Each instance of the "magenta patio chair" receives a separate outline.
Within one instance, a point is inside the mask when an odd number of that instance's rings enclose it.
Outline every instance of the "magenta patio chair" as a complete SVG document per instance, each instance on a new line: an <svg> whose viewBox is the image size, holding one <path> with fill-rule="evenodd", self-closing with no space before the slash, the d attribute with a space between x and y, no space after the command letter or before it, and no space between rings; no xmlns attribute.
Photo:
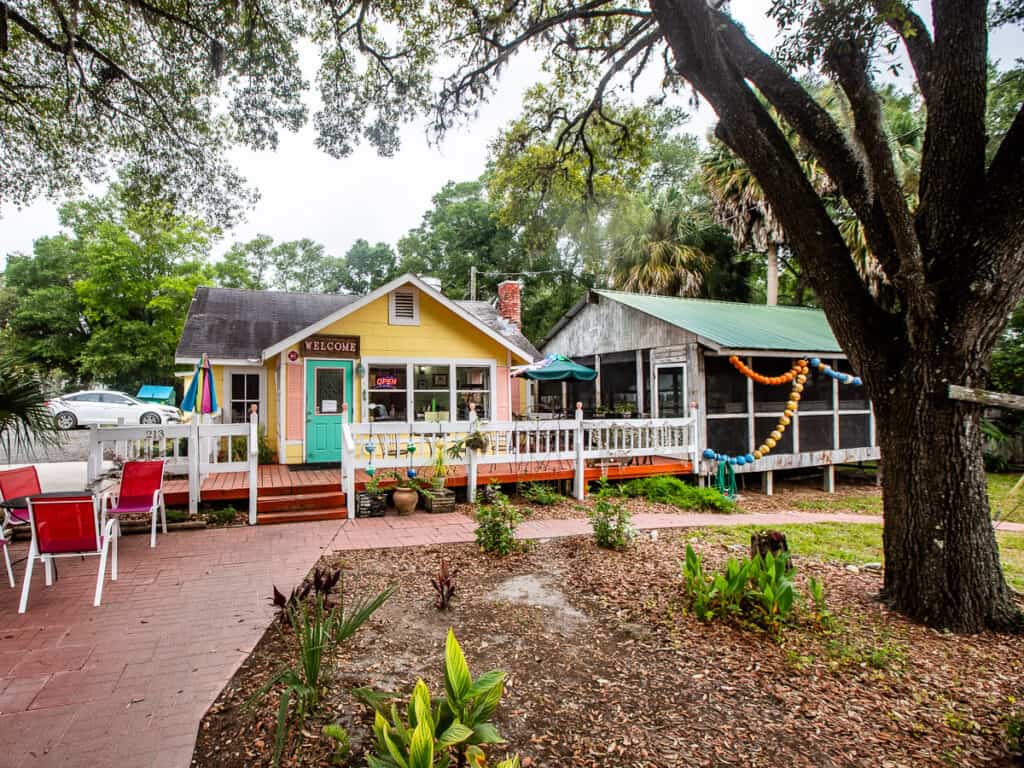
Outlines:
<svg viewBox="0 0 1024 768"><path fill-rule="evenodd" d="M0 471L0 496L5 500L25 496L32 496L42 493L36 469L33 465L20 468ZM3 526L5 528L11 525L23 525L28 524L28 514L27 509L6 509Z"/></svg>
<svg viewBox="0 0 1024 768"><path fill-rule="evenodd" d="M163 493L163 460L152 461L131 461L124 464L120 486L116 494L104 493L101 498L101 525L105 526L108 518L113 518L116 523L116 533L120 536L120 527L119 516L127 514L151 514L151 547L156 547L157 523L158 511L161 520L163 533L167 534L166 512ZM112 501L113 507L109 506Z"/></svg>
<svg viewBox="0 0 1024 768"><path fill-rule="evenodd" d="M100 562L93 605L100 606L107 559L111 559L111 580L117 580L117 540L113 533L115 520L108 521L101 531L96 499L91 494L60 498L33 497L28 499L28 512L32 535L18 613L24 613L27 607L34 563L38 559L51 566L55 558L100 555ZM46 586L52 585L52 568L46 568Z"/></svg>

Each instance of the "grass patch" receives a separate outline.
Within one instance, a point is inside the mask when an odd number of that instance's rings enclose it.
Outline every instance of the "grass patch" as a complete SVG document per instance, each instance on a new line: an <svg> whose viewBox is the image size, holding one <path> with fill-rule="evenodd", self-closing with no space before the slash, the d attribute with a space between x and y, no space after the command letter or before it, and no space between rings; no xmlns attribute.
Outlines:
<svg viewBox="0 0 1024 768"><path fill-rule="evenodd" d="M799 509L806 510L832 512L843 512L878 515L884 513L881 492L870 492L842 495L823 494L818 498L794 501L794 506ZM990 504L993 516L1003 521L1024 522L1024 489L1015 497L1009 494L1021 475L1014 473L1006 473L1000 474L988 473L987 482Z"/></svg>
<svg viewBox="0 0 1024 768"><path fill-rule="evenodd" d="M734 511L735 503L713 488L703 488L687 484L678 478L670 476L654 476L631 480L621 484L618 489L621 494L630 497L639 497L650 501L668 504L681 509L729 513Z"/></svg>
<svg viewBox="0 0 1024 768"><path fill-rule="evenodd" d="M882 530L880 525L854 523L784 524L776 528L786 534L790 549L795 555L851 564L861 564L871 562L884 562L882 543ZM1010 586L1019 592L1024 592L1024 533L998 531L997 535L1004 574ZM699 534L702 539L727 544L738 543L749 544L751 534L761 529L755 525L702 529Z"/></svg>

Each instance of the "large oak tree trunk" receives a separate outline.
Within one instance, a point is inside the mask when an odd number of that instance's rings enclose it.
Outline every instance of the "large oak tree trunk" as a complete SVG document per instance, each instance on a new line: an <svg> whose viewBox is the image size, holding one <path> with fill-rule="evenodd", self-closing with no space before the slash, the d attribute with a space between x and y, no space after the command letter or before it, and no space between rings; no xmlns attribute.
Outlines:
<svg viewBox="0 0 1024 768"><path fill-rule="evenodd" d="M888 388L875 399L876 429L885 469L883 482L885 574L884 595L895 609L929 624L966 632L1013 627L1019 619L1001 571L997 544L990 517L984 470L979 406L948 399L946 377L940 371L954 369L935 360L909 359L901 369L887 377Z"/></svg>

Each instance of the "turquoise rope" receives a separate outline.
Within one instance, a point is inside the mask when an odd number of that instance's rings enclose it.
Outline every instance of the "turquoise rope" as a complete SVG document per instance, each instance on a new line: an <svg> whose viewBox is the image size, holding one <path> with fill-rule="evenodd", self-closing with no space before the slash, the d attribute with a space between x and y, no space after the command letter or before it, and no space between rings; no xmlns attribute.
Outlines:
<svg viewBox="0 0 1024 768"><path fill-rule="evenodd" d="M737 495L737 488L735 474L732 465L727 461L719 461L717 470L716 485L717 490L729 499L735 499Z"/></svg>

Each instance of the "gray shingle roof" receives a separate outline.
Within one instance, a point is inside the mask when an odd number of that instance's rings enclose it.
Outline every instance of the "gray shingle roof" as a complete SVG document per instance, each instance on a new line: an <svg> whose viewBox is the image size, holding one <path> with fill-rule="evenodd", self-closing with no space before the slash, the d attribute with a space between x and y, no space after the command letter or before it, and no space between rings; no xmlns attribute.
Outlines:
<svg viewBox="0 0 1024 768"><path fill-rule="evenodd" d="M265 349L361 298L356 295L324 294L198 287L194 295L176 352L176 358L197 359L204 351L213 359L258 360ZM512 344L539 357L539 353L520 331L498 315L494 307L486 302L456 301L458 305L478 318L482 323L503 336Z"/></svg>

